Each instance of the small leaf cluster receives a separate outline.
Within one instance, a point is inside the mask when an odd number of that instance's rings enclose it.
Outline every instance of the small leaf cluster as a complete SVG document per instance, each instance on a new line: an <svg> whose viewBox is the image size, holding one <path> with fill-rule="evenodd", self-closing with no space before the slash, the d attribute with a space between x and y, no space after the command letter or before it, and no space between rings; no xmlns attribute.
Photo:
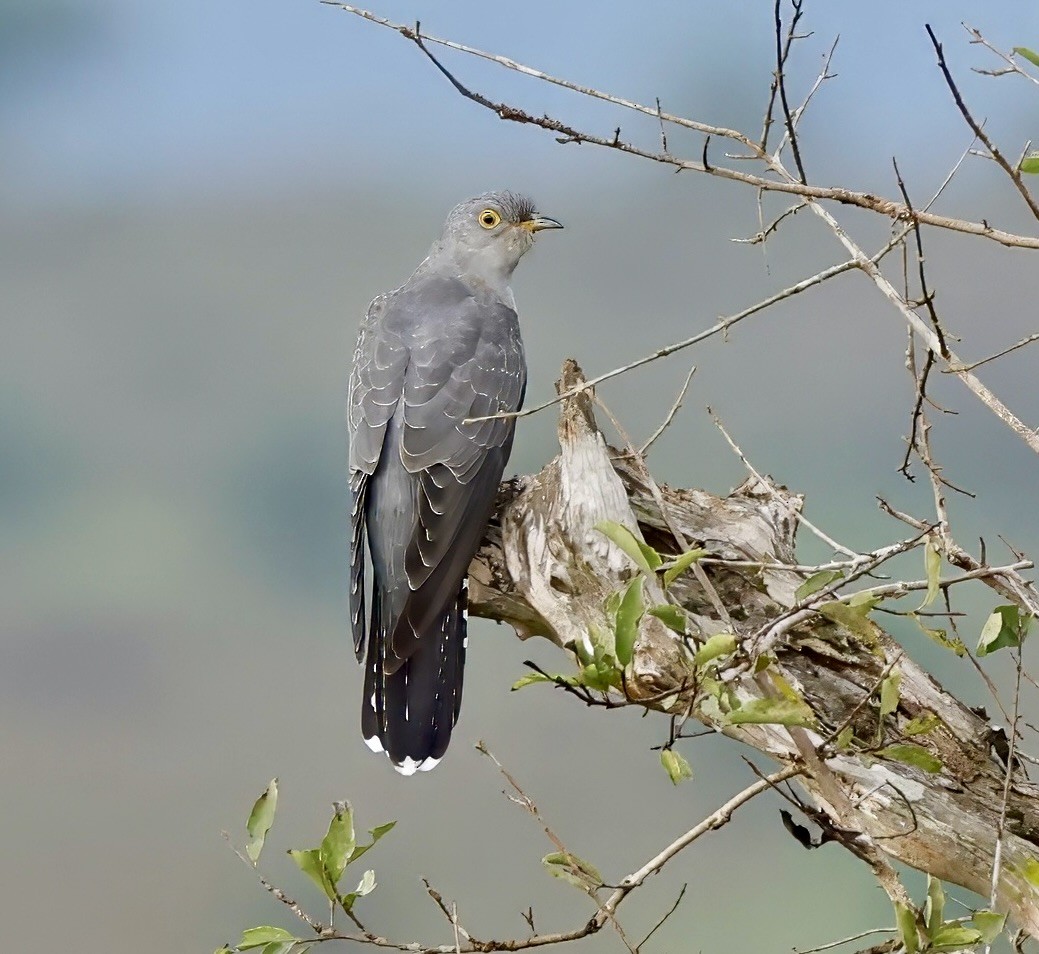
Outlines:
<svg viewBox="0 0 1039 954"><path fill-rule="evenodd" d="M885 721L896 715L901 697L901 671L896 667L881 680L879 688L879 702L876 735L872 743L856 739L852 726L848 725L841 729L832 744L837 751L855 751L859 756L884 758L912 766L932 774L940 771L944 765L941 759L926 747L906 739L925 735L942 725L941 719L933 713L926 711L899 726L898 735L901 740L884 745Z"/></svg>
<svg viewBox="0 0 1039 954"><path fill-rule="evenodd" d="M684 636L687 631L685 614L678 605L670 603L648 606L645 594L647 581L658 581L665 590L708 551L695 549L666 560L657 550L638 538L631 529L613 521L603 521L595 527L626 554L638 571L624 589L610 595L606 600L605 613L609 629L604 632L590 629L588 643L574 647L581 667L576 675L550 674L535 672L525 675L511 687L516 690L535 683L551 683L604 692L622 687L623 673L632 661L642 618L648 614L659 619L670 628Z"/></svg>
<svg viewBox="0 0 1039 954"><path fill-rule="evenodd" d="M927 900L921 913L901 903L895 903L896 928L906 954L941 954L990 944L1003 932L1007 915L984 909L974 911L970 918L944 920L945 894L942 882L932 876L928 876Z"/></svg>
<svg viewBox="0 0 1039 954"><path fill-rule="evenodd" d="M644 595L645 581L654 579L666 593L676 580L707 553L703 548L695 548L668 559L635 535L631 529L613 521L602 521L595 527L628 556L640 573L634 577L618 598L607 601L607 614L614 623L614 639L616 660L621 667L626 667L631 661L641 619L647 613L659 619L671 629L683 635L687 633L686 618L680 607L673 601L647 607Z"/></svg>
<svg viewBox="0 0 1039 954"><path fill-rule="evenodd" d="M356 888L343 894L339 886L347 867L358 860L395 826L396 822L389 822L369 830L371 840L366 844L357 844L352 810L348 802L337 802L326 833L319 846L308 849L292 849L287 852L298 867L322 892L335 909L350 912L358 899L372 892L376 886L374 870L369 869L364 872ZM214 954L234 954L259 949L262 954L304 954L309 948L308 941L276 926L258 926L244 931L236 947L219 947ZM278 800L278 785L275 777L253 805L246 826L249 837L245 847L245 856L256 867L274 821Z"/></svg>

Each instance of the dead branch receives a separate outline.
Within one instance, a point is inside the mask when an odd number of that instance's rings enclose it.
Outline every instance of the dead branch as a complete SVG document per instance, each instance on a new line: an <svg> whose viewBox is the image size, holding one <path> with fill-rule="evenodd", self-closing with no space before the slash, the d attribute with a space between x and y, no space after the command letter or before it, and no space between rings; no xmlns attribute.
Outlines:
<svg viewBox="0 0 1039 954"><path fill-rule="evenodd" d="M635 570L628 558L594 528L605 519L627 526L664 554L681 551L670 526L677 524L682 536L726 563L704 564L714 591L727 607L727 622L692 574L674 581L668 595L682 604L694 644L733 626L739 647L725 678L742 705L770 697L770 681L740 663L755 633L769 632L777 620L798 612L796 623L771 636L766 671L793 688L813 712L807 728L769 724L733 724L696 687L697 680L684 639L648 613L641 620L633 661L625 671L623 704L639 704L668 716L687 711L706 726L746 743L787 766L800 766L799 784L835 831L848 832L867 857L895 859L987 896L998 842L1002 845L997 904L1029 931L1039 931L1039 892L1023 874L1039 848L1039 801L1037 790L1011 762L1009 768L993 756L987 722L935 683L888 634L866 616L854 627L826 616L822 598L800 602L794 593L807 576L797 565L794 548L800 497L762 478L752 478L723 499L702 491L659 487L668 514L664 515L641 470L611 451L595 423L592 400L578 367L569 361L557 388L576 395L563 401L559 428L560 454L538 474L504 484L499 516L470 571L470 612L514 625L520 637L541 636L574 653L589 645L590 633L611 631L606 600L625 588ZM1035 592L1020 575L1020 561L1000 567L978 562L950 544L948 558L967 572L939 582L949 588L975 577L1029 609ZM885 755L884 747L908 741L902 730L914 719L928 714L938 717L933 730L910 738L934 757L941 768L931 773ZM897 663L902 684L896 711L881 719L873 699L881 674ZM832 752L822 744L846 723L860 742ZM872 596L891 595L930 583L923 580L874 586ZM1007 797L1005 834L997 839L1004 789ZM914 528L926 535L934 526L918 521ZM865 565L854 561L845 582ZM839 585L828 597L840 601Z"/></svg>

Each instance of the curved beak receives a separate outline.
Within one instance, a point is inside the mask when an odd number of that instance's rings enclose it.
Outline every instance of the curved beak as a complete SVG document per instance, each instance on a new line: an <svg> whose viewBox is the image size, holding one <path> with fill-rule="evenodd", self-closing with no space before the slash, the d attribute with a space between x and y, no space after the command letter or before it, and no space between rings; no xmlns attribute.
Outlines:
<svg viewBox="0 0 1039 954"><path fill-rule="evenodd" d="M536 215L532 218L519 223L521 227L533 233L543 230L552 229L562 229L564 226L557 220L546 216Z"/></svg>

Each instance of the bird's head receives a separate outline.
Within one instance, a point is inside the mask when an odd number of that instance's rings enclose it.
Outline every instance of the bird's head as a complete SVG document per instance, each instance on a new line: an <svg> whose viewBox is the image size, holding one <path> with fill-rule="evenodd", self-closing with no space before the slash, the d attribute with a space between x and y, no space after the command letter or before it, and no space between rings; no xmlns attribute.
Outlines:
<svg viewBox="0 0 1039 954"><path fill-rule="evenodd" d="M441 240L442 245L450 250L456 261L486 276L499 276L507 282L520 259L533 245L535 233L542 230L564 228L556 219L538 214L531 199L507 191L486 193L461 203L449 213Z"/></svg>

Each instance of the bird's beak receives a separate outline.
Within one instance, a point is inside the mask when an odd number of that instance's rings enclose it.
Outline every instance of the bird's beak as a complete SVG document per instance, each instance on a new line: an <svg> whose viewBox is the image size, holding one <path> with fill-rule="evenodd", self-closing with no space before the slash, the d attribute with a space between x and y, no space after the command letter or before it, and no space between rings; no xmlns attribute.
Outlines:
<svg viewBox="0 0 1039 954"><path fill-rule="evenodd" d="M550 229L562 229L564 226L558 221L547 216L535 215L534 217L519 223L521 227L533 233L543 230Z"/></svg>

